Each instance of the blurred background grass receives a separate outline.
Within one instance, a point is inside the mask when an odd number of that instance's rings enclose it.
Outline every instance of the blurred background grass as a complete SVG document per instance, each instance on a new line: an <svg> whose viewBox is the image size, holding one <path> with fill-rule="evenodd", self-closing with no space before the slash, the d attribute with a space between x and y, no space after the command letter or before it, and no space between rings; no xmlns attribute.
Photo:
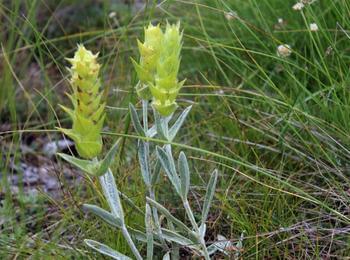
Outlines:
<svg viewBox="0 0 350 260"><path fill-rule="evenodd" d="M350 51L350 2L346 0L303 1L309 2L302 11L293 11L294 0L204 0L143 1L99 0L10 1L2 0L0 4L0 139L1 145L0 156L0 258L54 257L61 258L102 258L86 248L81 241L85 238L94 238L128 254L128 250L118 233L80 210L79 204L89 202L104 203L96 183L75 171L69 179L65 175L73 170L55 157L49 158L43 151L44 144L63 138L53 128L59 124L69 124L68 120L56 104L69 102L64 94L69 89L65 57L71 57L78 43L84 43L87 48L100 53L99 61L103 64L102 75L108 106L105 141L106 147L120 134L132 133L127 108L129 102L139 103L132 88L137 81L129 57L137 57L136 38L143 36L143 27L149 23L181 22L184 33L184 46L182 54L181 78L188 78L180 97L181 109L193 103L192 111L176 142L192 146L185 152L192 157L192 205L199 211L209 174L214 167L220 167L220 178L208 226L208 241L214 241L219 233L235 242L245 230L242 258L341 258L350 255L350 189L349 181L350 75L349 71ZM115 165L119 187L141 208L144 204L144 192L136 160L135 139L126 138L119 166ZM46 169L57 182L55 190L26 181L23 164ZM159 200L175 213L184 216L166 184L159 187ZM143 226L143 217L127 206L127 220L131 226ZM292 54L285 58L278 56L275 51L280 44L291 45ZM316 32L310 31L310 23L316 23L320 29ZM16 189L13 183L13 177L17 178ZM189 254L183 249L184 257Z"/></svg>

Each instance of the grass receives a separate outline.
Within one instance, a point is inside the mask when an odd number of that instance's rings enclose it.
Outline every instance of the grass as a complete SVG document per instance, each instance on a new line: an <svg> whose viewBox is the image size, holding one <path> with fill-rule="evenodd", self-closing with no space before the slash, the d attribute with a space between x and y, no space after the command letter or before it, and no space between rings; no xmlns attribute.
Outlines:
<svg viewBox="0 0 350 260"><path fill-rule="evenodd" d="M90 202L103 203L96 181L84 178L79 187L71 187L62 174L65 168L63 163L55 158L52 163L62 185L59 200L44 192L29 198L25 193L26 184L20 185L18 196L11 192L6 176L18 175L11 165L29 161L22 146L33 148L34 154L41 152L36 142L30 143L28 139L56 140L61 136L52 129L60 123L67 124L67 119L55 104L68 102L63 93L69 88L65 78L66 56L72 56L76 43L82 42L94 50L99 50L109 108L105 140L107 146L118 136L125 136L125 143L119 167L115 166L119 187L141 208L143 204L144 194L134 148L135 141L126 108L129 102L138 103L132 87L137 81L128 57L136 55L136 37L142 35L142 27L151 20L160 22L181 20L185 40L182 59L181 78L188 78L179 100L182 108L190 104L195 105L175 145L176 151L185 150L191 157L193 207L199 209L211 168L220 167L220 177L208 226L210 233L207 241L214 241L218 233L236 242L244 230L242 258L341 258L350 255L349 176L350 85L349 60L350 23L349 19L350 5L346 0L316 1L299 12L291 9L295 1L264 0L234 1L215 0L165 1L156 9L151 3L144 12L138 12L125 5L88 3L82 6L75 1L58 1L49 5L43 1L1 1L0 6L0 22L5 25L0 37L3 48L0 55L1 83L0 95L1 145L1 173L0 256L8 258L44 257L50 255L65 258L99 258L82 244L84 237L99 240L123 252L128 253L125 243L119 234L80 210L79 204ZM166 206L177 214L184 214L175 207L178 203L168 191L169 185L159 187L159 193ZM143 218L131 208L127 208L127 221L133 226L143 226ZM287 58L277 57L276 50L279 44L289 44L293 53ZM113 11L117 12L119 28L108 15ZM236 12L238 17L229 20L224 16L229 12ZM308 25L315 22L320 30L312 33ZM283 18L284 24L278 24L278 18Z"/></svg>

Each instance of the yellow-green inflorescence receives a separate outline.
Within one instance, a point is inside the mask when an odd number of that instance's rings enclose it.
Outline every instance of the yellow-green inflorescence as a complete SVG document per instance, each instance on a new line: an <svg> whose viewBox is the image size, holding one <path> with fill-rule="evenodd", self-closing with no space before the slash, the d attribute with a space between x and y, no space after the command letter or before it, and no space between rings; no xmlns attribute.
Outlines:
<svg viewBox="0 0 350 260"><path fill-rule="evenodd" d="M143 44L138 40L138 44L140 55L140 62L138 63L134 61L133 62L140 81L137 86L137 92L141 99L146 99L153 98L152 104L157 111L163 116L167 116L174 112L177 107L176 98L180 89L183 85L185 81L179 82L177 77L180 65L180 55L182 44L182 34L180 31L180 24L170 25L168 22L164 33L160 28L159 25L155 26L150 24L145 30L145 40Z"/></svg>
<svg viewBox="0 0 350 260"><path fill-rule="evenodd" d="M87 159L91 159L99 155L102 149L102 142L101 131L105 116L105 105L102 101L102 92L100 92L100 88L101 84L99 76L100 65L97 62L97 58L98 54L94 54L82 45L78 45L78 48L73 58L67 60L71 63L70 74L71 74L70 81L73 91L72 95L68 95L73 105L73 109L61 106L69 115L73 121L72 129L64 129L60 128L60 130L74 140L78 152L80 156Z"/></svg>

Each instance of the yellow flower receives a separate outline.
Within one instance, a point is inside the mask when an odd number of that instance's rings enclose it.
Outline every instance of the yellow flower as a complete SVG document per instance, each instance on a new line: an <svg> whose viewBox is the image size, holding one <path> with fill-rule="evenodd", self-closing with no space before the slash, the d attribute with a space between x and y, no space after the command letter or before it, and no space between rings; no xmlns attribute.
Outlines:
<svg viewBox="0 0 350 260"><path fill-rule="evenodd" d="M141 56L140 63L133 62L140 81L137 86L139 96L143 99L148 99L153 98L152 104L159 113L164 116L168 116L175 111L177 107L176 100L179 91L183 85L185 81L179 82L177 78L180 65L180 55L182 44L182 33L179 32L180 24L171 25L168 22L164 33L159 26L150 25L145 30L145 41L143 44L138 41L139 49Z"/></svg>
<svg viewBox="0 0 350 260"><path fill-rule="evenodd" d="M74 140L78 152L81 157L89 159L96 157L102 151L102 144L101 131L105 115L104 109L105 105L102 101L102 92L99 91L101 85L99 75L100 66L96 61L98 54L92 54L92 52L85 49L84 45L78 45L78 48L73 58L67 59L72 65L69 70L71 75L70 81L73 91L72 95L68 95L73 105L73 109L61 106L68 114L71 118L73 122L72 129L66 129L58 128L64 133Z"/></svg>
<svg viewBox="0 0 350 260"><path fill-rule="evenodd" d="M146 100L152 97L148 87L149 82L153 80L155 75L160 53L160 45L163 40L163 34L159 26L160 25L154 26L151 24L146 28L144 29L145 33L145 39L143 44L138 39L138 47L140 54L140 62L138 63L134 60L132 60L139 79L140 81L136 87L137 93L139 97Z"/></svg>

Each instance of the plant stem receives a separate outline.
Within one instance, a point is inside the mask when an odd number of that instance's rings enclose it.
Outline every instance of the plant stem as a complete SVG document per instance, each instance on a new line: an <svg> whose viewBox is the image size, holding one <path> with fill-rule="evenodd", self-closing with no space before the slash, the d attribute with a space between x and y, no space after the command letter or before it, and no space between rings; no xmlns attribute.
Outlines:
<svg viewBox="0 0 350 260"><path fill-rule="evenodd" d="M154 222L156 229L156 231L159 237L161 243L165 250L169 251L169 248L165 240L162 235L161 226L159 220L158 212L156 208L152 206L152 213ZM146 100L142 100L142 111L143 127L146 134L147 136L148 128L148 108L149 102ZM150 186L148 187L148 191L149 195L152 200L156 200L155 197L155 191L153 186L151 182L151 173L149 173L150 175ZM145 147L147 147L148 159L149 157L149 142L141 141L142 142L143 142ZM149 160L148 163L148 168L150 172L151 166Z"/></svg>
<svg viewBox="0 0 350 260"><path fill-rule="evenodd" d="M123 222L123 226L121 230L123 235L126 240L136 259L141 260L143 259L140 254L133 241L127 229L125 224Z"/></svg>
<svg viewBox="0 0 350 260"><path fill-rule="evenodd" d="M201 234L200 233L199 228L197 224L191 209L188 201L186 197L183 201L183 203L185 210L196 233L197 233L198 239L200 243L203 250L202 253L206 260L210 260L210 257L204 240Z"/></svg>
<svg viewBox="0 0 350 260"><path fill-rule="evenodd" d="M156 229L156 231L164 248L167 250L169 250L169 248L164 239L162 235L161 227L160 225L158 213L157 209L154 207L152 207L152 212L155 225ZM154 189L152 186L149 190L149 195L152 200L155 200L155 194Z"/></svg>
<svg viewBox="0 0 350 260"><path fill-rule="evenodd" d="M106 173L103 175L99 177L100 183L103 189L104 194L111 209L113 214L114 215L120 219L122 223L122 226L121 231L129 246L137 260L141 260L143 259L140 254L133 241L129 233L125 224L124 216L122 206L120 201L119 192L112 172L109 168Z"/></svg>

